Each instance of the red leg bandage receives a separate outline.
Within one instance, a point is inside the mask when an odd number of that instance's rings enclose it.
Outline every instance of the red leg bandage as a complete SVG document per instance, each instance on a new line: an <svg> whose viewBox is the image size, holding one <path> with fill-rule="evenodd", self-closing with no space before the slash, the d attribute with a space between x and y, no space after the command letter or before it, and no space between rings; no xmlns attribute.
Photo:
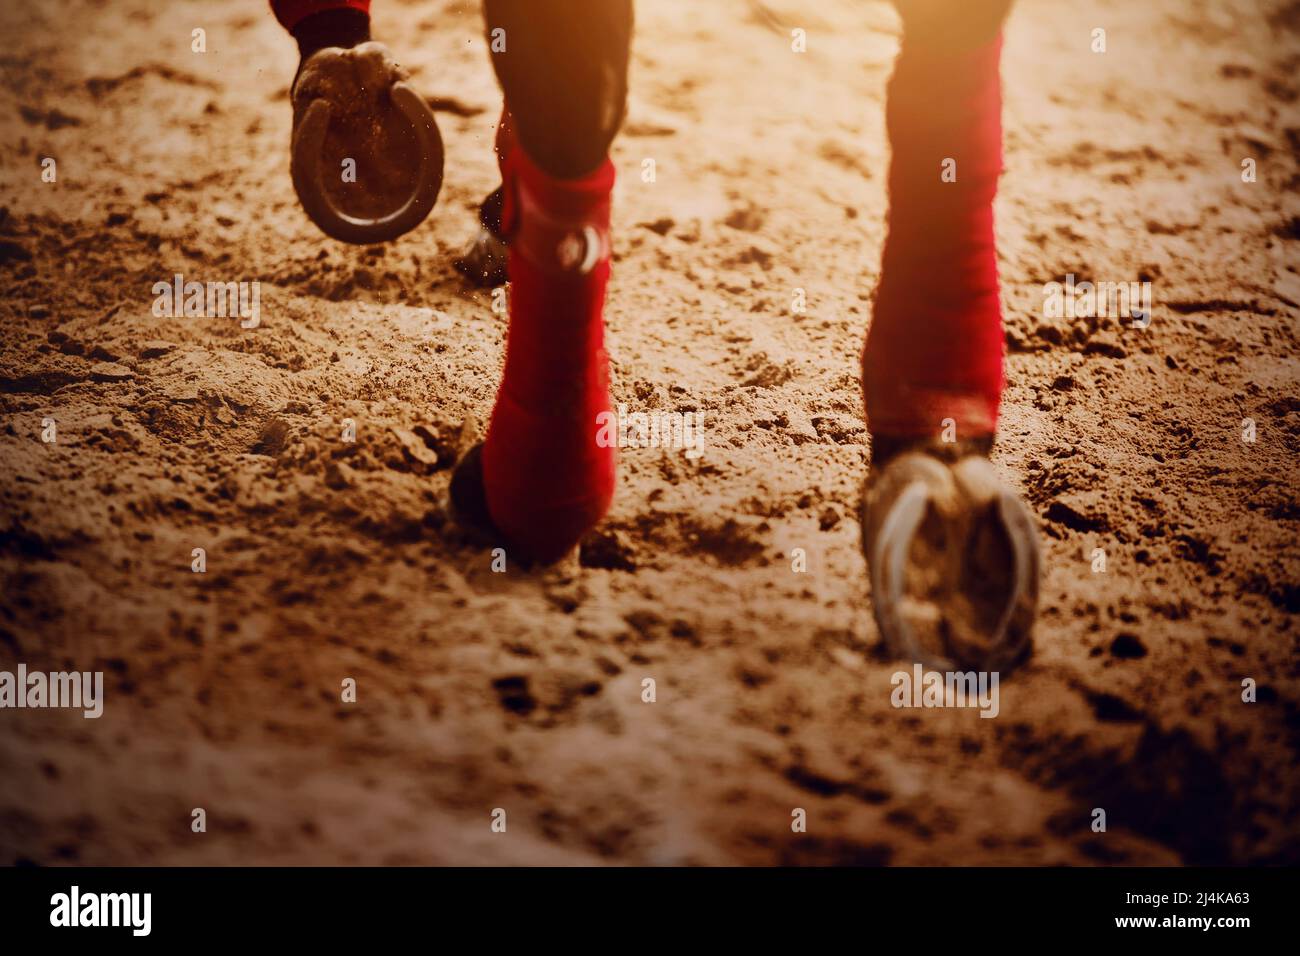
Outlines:
<svg viewBox="0 0 1300 956"><path fill-rule="evenodd" d="M992 207L1002 163L999 61L1002 37L974 49L951 53L905 39L888 90L886 118L892 149L888 230L871 326L863 358L864 390L869 427L873 435L907 438L933 437L943 432L945 419L954 419L959 439L994 434L1003 380L1003 342Z"/></svg>
<svg viewBox="0 0 1300 956"><path fill-rule="evenodd" d="M313 14L327 10L346 8L355 9L365 13L369 12L371 0L270 0L270 6L277 19L285 29L291 31L300 21Z"/></svg>
<svg viewBox="0 0 1300 956"><path fill-rule="evenodd" d="M608 361L603 344L603 304L610 267L610 202L615 173L608 159L594 172L578 180L558 180L539 169L520 148L513 147L506 127L498 138L504 184L503 231L509 238L510 318L504 374L482 453L483 482L489 514L498 531L530 559L548 562L561 556L604 516L613 495L617 449L597 441L603 413L609 414Z"/></svg>

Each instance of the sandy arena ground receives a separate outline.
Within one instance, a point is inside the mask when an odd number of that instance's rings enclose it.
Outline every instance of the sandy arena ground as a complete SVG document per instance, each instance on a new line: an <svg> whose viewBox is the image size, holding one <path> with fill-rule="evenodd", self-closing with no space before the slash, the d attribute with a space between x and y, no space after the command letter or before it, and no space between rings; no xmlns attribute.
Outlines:
<svg viewBox="0 0 1300 956"><path fill-rule="evenodd" d="M997 205L1010 379L996 464L1040 516L1047 564L1035 658L1002 686L1000 714L891 708L891 673L871 615L856 515L867 452L857 365L882 249L887 159L882 102L899 29L891 7L867 0L640 0L629 118L616 146L615 271L607 314L615 399L643 409L705 413L706 454L627 449L613 512L573 561L543 573L501 573L448 522L443 503L456 443L491 412L506 323L451 267L496 176L491 142L500 102L474 2L378 0L374 25L439 109L449 160L440 204L424 227L387 247L353 248L323 238L298 209L287 170L294 46L259 2L52 1L1 7L0 368L0 668L104 670L107 700L101 720L59 710L0 711L0 863L1108 864L1300 861L1300 554L1298 341L1300 309L1300 2L1023 0L1009 21L1004 62L1007 167ZM1156 308L1149 329L1112 319L1043 319L1043 284L1070 273L1099 281L1151 281ZM152 285L179 273L194 280L261 281L261 322L154 317ZM808 30L808 52L791 52L791 28ZM1108 53L1088 49L1096 26L1108 30ZM507 833L490 832L492 809L507 810ZM808 313L791 315L793 289L806 290ZM193 28L207 30L207 53L190 52ZM340 702L343 679L357 680L357 703ZM808 833L791 832L793 809L807 810ZM1257 681L1257 703L1242 703L1242 678ZM57 183L40 179L45 156L57 159ZM792 572L792 549L807 550L808 572ZM1106 809L1108 831L1092 832L1092 809Z"/></svg>

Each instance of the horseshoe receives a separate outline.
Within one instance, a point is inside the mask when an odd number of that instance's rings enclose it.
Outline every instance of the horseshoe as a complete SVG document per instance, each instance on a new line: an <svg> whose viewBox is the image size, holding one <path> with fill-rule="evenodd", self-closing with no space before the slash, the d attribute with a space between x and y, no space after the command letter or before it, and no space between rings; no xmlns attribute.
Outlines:
<svg viewBox="0 0 1300 956"><path fill-rule="evenodd" d="M1033 516L1024 502L1014 495L1004 492L998 500L999 514L1013 551L1014 579L1007 605L999 623L994 642L994 667L1010 668L1022 659L1032 644L1032 628L1037 609L1038 588L1041 575L1041 547Z"/></svg>
<svg viewBox="0 0 1300 956"><path fill-rule="evenodd" d="M956 661L925 649L912 631L903 612L907 564L912 543L928 511L933 494L959 490L967 508L978 505L967 479L977 479L988 490L995 479L985 459L967 459L952 472L956 483L936 470L949 467L919 456L907 456L912 460L895 462L880 496L867 495L867 509L884 509L874 516L864 515L864 550L868 565L877 622L886 646L897 656L919 662L932 670L945 671L973 666L985 670L1010 670L1025 657L1031 644L1041 566L1040 547L1032 513L1019 498L999 486L987 498L1011 547L1010 580L1005 604L992 631L989 645L977 660Z"/></svg>
<svg viewBox="0 0 1300 956"><path fill-rule="evenodd" d="M320 159L332 111L331 105L321 98L312 101L293 133L291 156L291 176L303 209L314 223L330 237L353 244L374 244L397 238L420 224L434 207L443 179L444 148L433 112L415 90L404 82L397 82L391 88L393 103L413 127L421 152L421 162L416 185L410 197L397 210L378 218L356 217L338 210L330 200L322 184Z"/></svg>
<svg viewBox="0 0 1300 956"><path fill-rule="evenodd" d="M888 647L900 658L920 662L931 670L947 671L954 669L950 661L927 653L913 634L901 611L904 600L903 591L907 557L913 539L927 510L929 491L924 482L916 480L909 483L891 504L872 543L869 564L873 598L879 628Z"/></svg>
<svg viewBox="0 0 1300 956"><path fill-rule="evenodd" d="M1025 502L1002 486L988 458L969 456L953 467L954 476L970 502L991 501L998 522L1011 550L1010 580L1005 603L992 633L987 653L979 663L984 670L1009 670L1026 657L1031 648L1033 624L1036 616L1041 569L1041 547L1034 517Z"/></svg>

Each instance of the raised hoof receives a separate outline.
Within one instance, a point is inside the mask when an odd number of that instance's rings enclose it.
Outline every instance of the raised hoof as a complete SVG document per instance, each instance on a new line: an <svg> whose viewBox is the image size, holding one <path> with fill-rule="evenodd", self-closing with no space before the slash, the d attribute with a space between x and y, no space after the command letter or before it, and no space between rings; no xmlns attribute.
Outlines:
<svg viewBox="0 0 1300 956"><path fill-rule="evenodd" d="M406 81L406 75L382 44L371 41L350 49L328 47L314 53L303 65L293 91L294 123L291 144L291 177L301 205L310 219L328 236L351 244L375 244L395 239L419 225L434 208L441 188L444 170L444 147L433 110ZM326 170L322 163L327 133L334 114L370 108L374 89L387 91L379 100L382 108L392 109L412 131L421 157L408 195L392 209L375 216L351 215L336 206L324 184L324 176L338 176L338 170Z"/></svg>
<svg viewBox="0 0 1300 956"><path fill-rule="evenodd" d="M869 483L864 495L863 548L869 567L875 616L889 651L937 670L1009 671L1029 656L1036 613L1041 560L1034 517L1022 501L1002 485L988 459L973 454L948 463L926 453L910 452L892 458Z"/></svg>

